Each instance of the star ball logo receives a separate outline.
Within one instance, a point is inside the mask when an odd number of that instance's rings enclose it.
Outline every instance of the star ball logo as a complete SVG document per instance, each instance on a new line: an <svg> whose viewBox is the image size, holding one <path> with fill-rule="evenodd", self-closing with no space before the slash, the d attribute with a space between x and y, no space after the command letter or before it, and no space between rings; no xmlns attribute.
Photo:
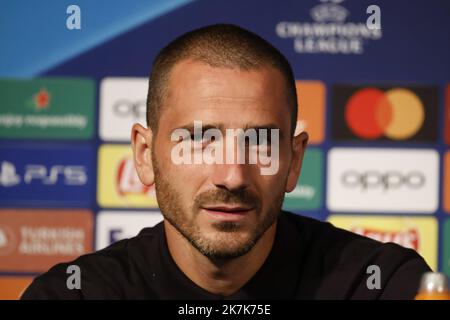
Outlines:
<svg viewBox="0 0 450 320"><path fill-rule="evenodd" d="M387 141L400 142L404 141L415 142L436 142L438 135L438 89L430 86L352 86L338 85L333 87L332 134L333 139L341 141L352 141L356 140L371 141Z"/></svg>
<svg viewBox="0 0 450 320"><path fill-rule="evenodd" d="M381 9L376 5L371 5L363 8L349 4L354 8L351 12L343 0L321 0L314 3L309 10L309 18L307 15L308 10L304 7L297 9L293 6L291 12L281 21L277 22L274 28L277 36L282 39L292 39L294 53L302 54L322 54L359 55L364 54L369 44L373 41L381 40L383 36L383 32L381 26ZM293 15L297 10L297 14ZM359 7L360 10L355 9Z"/></svg>

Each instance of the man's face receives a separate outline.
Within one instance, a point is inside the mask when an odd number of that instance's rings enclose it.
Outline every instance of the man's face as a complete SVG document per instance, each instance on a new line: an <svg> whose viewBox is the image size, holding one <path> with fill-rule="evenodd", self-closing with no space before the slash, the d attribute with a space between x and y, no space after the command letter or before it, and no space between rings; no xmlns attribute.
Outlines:
<svg viewBox="0 0 450 320"><path fill-rule="evenodd" d="M215 68L203 63L188 60L178 63L172 70L168 86L168 95L164 102L157 132L153 137L152 159L158 203L165 218L196 248L207 257L216 258L231 258L240 256L249 251L263 234L276 220L282 206L293 155L290 122L290 112L284 78L279 71L268 67L260 70L245 71L237 69ZM279 149L278 172L271 175L262 175L259 162L255 164L240 164L235 161L231 164L175 164L172 158L172 150L180 141L172 141L171 136L175 129L192 127L195 121L201 121L203 126L211 126L220 129L225 137L225 129L268 128L279 128L279 144L271 146ZM232 150L224 145L224 154Z"/></svg>

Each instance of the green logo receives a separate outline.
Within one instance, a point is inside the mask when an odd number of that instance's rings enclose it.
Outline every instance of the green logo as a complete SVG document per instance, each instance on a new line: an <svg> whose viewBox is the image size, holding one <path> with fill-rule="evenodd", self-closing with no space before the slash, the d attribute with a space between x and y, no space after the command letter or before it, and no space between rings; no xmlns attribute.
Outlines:
<svg viewBox="0 0 450 320"><path fill-rule="evenodd" d="M35 78L37 79L24 80L0 79L0 137L9 138L65 139L88 139L92 137L95 100L95 86L93 80L73 78Z"/></svg>
<svg viewBox="0 0 450 320"><path fill-rule="evenodd" d="M322 186L323 164L323 159L322 152L317 149L307 149L304 156L301 174L296 187L291 193L286 193L283 208L286 209L312 210L320 208L322 201Z"/></svg>
<svg viewBox="0 0 450 320"><path fill-rule="evenodd" d="M444 224L443 229L443 245L442 260L443 258L442 264L442 268L444 273L449 277L450 277L450 219L447 219Z"/></svg>

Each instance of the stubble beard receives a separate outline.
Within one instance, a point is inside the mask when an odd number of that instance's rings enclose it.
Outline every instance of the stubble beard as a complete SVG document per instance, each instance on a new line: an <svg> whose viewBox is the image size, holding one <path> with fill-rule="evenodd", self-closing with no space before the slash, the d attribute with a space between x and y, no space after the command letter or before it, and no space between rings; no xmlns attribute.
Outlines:
<svg viewBox="0 0 450 320"><path fill-rule="evenodd" d="M156 195L160 209L165 219L195 248L202 254L208 258L218 260L231 259L239 257L249 252L263 235L275 222L279 216L284 198L284 191L278 195L272 205L267 212L260 212L260 201L256 195L245 190L240 190L235 192L231 192L225 189L220 189L210 190L200 194L194 199L192 207L190 209L184 209L181 204L182 203L180 195L166 178L161 173L157 162L152 152ZM195 217L198 216L201 206L208 203L226 203L244 205L256 207L256 214L264 216L261 222L253 226L247 226L241 222L221 221L217 221L211 224L212 228L217 231L212 236L208 236L203 233L195 222Z"/></svg>

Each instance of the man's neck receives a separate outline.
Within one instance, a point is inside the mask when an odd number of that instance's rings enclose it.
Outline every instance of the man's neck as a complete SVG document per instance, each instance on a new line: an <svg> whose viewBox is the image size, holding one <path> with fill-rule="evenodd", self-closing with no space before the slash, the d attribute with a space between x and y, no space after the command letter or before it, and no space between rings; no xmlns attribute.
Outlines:
<svg viewBox="0 0 450 320"><path fill-rule="evenodd" d="M164 224L166 239L170 254L180 270L197 285L210 293L226 296L231 295L236 292L252 278L264 263L270 252L274 242L276 230L276 222L265 232L250 251L244 255L233 259L211 259L206 257L191 245L187 239L178 232L179 231L165 219Z"/></svg>

